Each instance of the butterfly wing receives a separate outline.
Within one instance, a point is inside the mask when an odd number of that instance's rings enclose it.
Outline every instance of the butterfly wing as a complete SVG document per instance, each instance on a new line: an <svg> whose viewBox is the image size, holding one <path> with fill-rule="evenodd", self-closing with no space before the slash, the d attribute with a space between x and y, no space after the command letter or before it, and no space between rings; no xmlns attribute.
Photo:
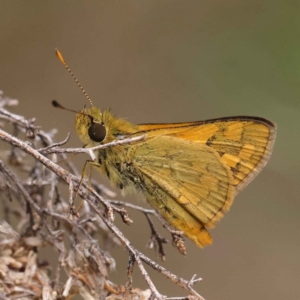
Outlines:
<svg viewBox="0 0 300 300"><path fill-rule="evenodd" d="M185 123L163 124L149 124L139 125L138 129L140 133L145 133L149 136L171 135L182 139L206 145L216 150L219 155L222 162L230 168L233 178L233 184L237 193L253 180L267 162L271 154L275 139L276 133L276 125L268 120L262 118L241 116L239 117L232 117L215 119L204 121Z"/></svg>
<svg viewBox="0 0 300 300"><path fill-rule="evenodd" d="M133 156L132 166L140 176L144 182L140 185L147 199L161 214L167 221L177 229L182 231L200 247L210 244L212 240L205 227L212 227L223 215L229 208L233 200L234 192L232 173L227 165L221 161L217 151L207 145L186 140L176 137L163 135L150 138L144 142L136 145Z"/></svg>

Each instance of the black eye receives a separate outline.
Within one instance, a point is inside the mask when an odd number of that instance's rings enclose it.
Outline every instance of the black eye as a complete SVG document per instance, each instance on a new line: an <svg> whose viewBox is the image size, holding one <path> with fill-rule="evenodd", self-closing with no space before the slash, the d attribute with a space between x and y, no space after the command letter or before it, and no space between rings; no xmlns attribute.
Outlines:
<svg viewBox="0 0 300 300"><path fill-rule="evenodd" d="M88 134L91 139L96 142L101 142L105 139L106 135L106 129L104 125L97 123L92 123L88 130Z"/></svg>

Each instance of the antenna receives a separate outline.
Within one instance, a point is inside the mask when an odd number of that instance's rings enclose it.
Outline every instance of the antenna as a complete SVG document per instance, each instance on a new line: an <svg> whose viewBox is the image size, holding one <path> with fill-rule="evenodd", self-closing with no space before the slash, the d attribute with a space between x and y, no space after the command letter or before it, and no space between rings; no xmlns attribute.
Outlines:
<svg viewBox="0 0 300 300"><path fill-rule="evenodd" d="M57 108L61 108L60 109L76 113L77 114L81 114L86 116L89 117L92 123L94 122L94 118L90 115L86 113L78 111L73 110L65 107L63 106L55 100L52 100L52 105Z"/></svg>
<svg viewBox="0 0 300 300"><path fill-rule="evenodd" d="M60 61L64 66L72 77L78 86L86 97L89 102L92 108L94 106L91 99L78 80L67 64L63 57L61 53L57 48L55 51L55 53L56 55Z"/></svg>

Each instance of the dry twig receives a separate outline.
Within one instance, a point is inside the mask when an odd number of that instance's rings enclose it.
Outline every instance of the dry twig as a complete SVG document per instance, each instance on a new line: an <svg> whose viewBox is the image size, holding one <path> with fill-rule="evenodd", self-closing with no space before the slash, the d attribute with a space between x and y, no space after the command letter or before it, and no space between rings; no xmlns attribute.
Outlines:
<svg viewBox="0 0 300 300"><path fill-rule="evenodd" d="M80 178L79 173L71 162L66 162L69 172L56 164L58 156L66 160L65 153L79 153L86 152L95 160L94 150L126 143L133 143L144 138L144 136L117 141L90 149L65 149L59 148L69 140L69 134L64 141L57 143L52 142L56 130L46 133L35 125L35 119L27 120L23 117L12 113L3 108L16 105L16 101L0 96L0 120L13 125L14 136L0 128L0 139L12 147L7 153L10 162L0 161L0 194L6 198L3 204L5 221L0 222L0 298L7 299L22 297L29 299L55 299L61 297L68 299L79 293L86 299L121 299L125 297L135 299L167 299L160 294L146 270L145 263L189 292L190 298L203 299L192 287L199 279L185 280L172 273L136 249L114 223L114 215L119 214L126 225L132 222L125 208L126 207L138 210L146 214L151 230L151 240L158 245L158 251L162 258L166 255L162 245L167 241L159 235L148 215L154 215L171 234L174 242L181 253L186 254L181 232L175 231L155 211L119 201L108 200L99 194L99 189L110 197L114 193L100 185L93 188L84 181L79 186ZM116 244L123 244L129 253L128 280L125 286L117 286L108 280L109 269L115 267L115 262L108 252L100 248L94 236L99 231ZM58 254L54 280L50 279L48 262L38 262L38 252L47 245L52 246ZM89 204L84 206L80 219L68 217L67 212L71 212L69 203L72 203L74 191ZM132 287L133 267L137 266L150 290L142 291ZM69 186L69 200L64 199L58 185L62 181ZM13 229L9 223L13 214L19 222L18 229ZM68 275L68 279L63 285L60 281L62 270ZM17 174L21 170L27 174L27 178L23 179ZM30 139L30 143L17 137L23 134ZM28 155L34 158L34 164L28 163ZM72 246L67 248L66 239ZM15 166L16 172L9 164Z"/></svg>

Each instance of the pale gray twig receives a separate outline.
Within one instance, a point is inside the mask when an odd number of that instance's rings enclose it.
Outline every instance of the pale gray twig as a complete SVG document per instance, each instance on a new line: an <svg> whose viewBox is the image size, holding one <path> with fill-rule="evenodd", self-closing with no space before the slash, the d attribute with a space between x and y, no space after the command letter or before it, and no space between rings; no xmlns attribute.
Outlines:
<svg viewBox="0 0 300 300"><path fill-rule="evenodd" d="M111 143L87 149L83 148L75 149L61 149L57 147L65 143L65 141L56 144L52 147L52 140L47 134L40 131L39 127L33 125L34 120L27 121L22 117L12 114L7 111L0 105L0 115L4 116L5 120L17 125L24 129L24 133L31 132L31 139L38 135L45 146L39 150L34 149L29 143L23 141L0 129L0 139L5 142L21 150L31 156L37 161L41 163L61 180L68 184L70 189L77 192L79 196L86 200L94 211L127 249L131 258L131 262L135 262L152 293L152 297L156 299L166 299L158 291L155 286L144 266L145 263L178 285L187 290L190 294L198 299L205 300L191 286L201 280L193 278L189 281L185 280L177 276L155 262L133 247L130 242L117 227L114 223L114 212L119 213L125 222L131 222L125 210L114 207L122 204L119 202L109 201L105 199L84 181L78 188L80 179L67 171L43 155L49 154L68 153L88 153L92 158L96 158L92 151L127 143L133 143L144 139L145 136L131 138L115 141ZM41 220L48 215L69 225L73 228L78 228L92 243L93 239L85 227L90 221L82 222L74 221L60 213L53 211L52 206L41 208L28 192L25 188L20 179L0 160L0 169L11 182L15 184L17 188L23 196L26 202L28 207L32 208L39 216ZM168 228L169 225L153 210L148 210L122 203L123 207L124 206L130 207L142 211L147 214L153 214ZM129 280L128 285L130 288L132 279L130 277L132 273L133 263L131 263L129 269ZM36 224L34 213L31 211L32 225ZM53 234L54 230L47 224L46 229ZM174 234L181 235L181 232L172 230ZM52 199L55 188L52 187L51 191ZM100 208L99 203L104 205L104 210ZM64 291L69 290L66 284ZM57 274L55 278L60 278ZM52 181L54 177L50 177Z"/></svg>

